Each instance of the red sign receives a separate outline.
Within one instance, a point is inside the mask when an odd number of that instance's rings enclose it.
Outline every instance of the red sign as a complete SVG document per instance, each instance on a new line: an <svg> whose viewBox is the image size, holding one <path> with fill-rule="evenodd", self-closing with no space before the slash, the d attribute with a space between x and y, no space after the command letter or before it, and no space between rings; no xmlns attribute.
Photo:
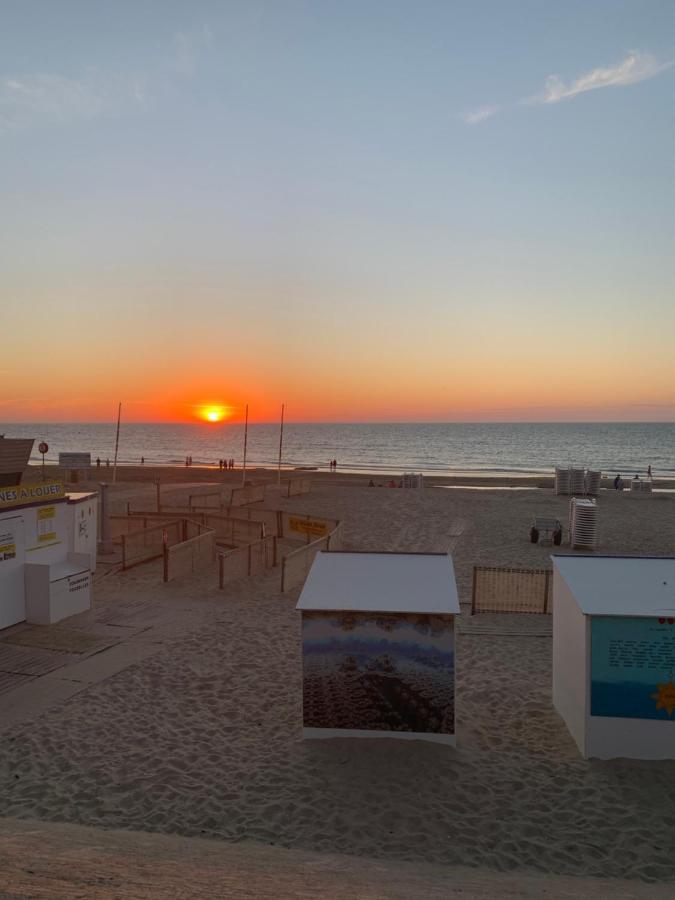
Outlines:
<svg viewBox="0 0 675 900"><path fill-rule="evenodd" d="M39 445L38 449L40 453L44 455L45 454L47 453L49 448L47 443L43 441Z"/></svg>

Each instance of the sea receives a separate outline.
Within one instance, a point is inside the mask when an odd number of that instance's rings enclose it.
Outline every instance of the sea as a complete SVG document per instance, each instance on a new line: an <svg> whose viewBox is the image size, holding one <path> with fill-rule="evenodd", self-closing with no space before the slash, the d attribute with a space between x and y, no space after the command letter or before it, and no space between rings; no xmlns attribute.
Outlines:
<svg viewBox="0 0 675 900"><path fill-rule="evenodd" d="M650 464L655 476L675 477L675 423L500 423L298 424L290 422L283 429L282 466L328 469L329 461L336 458L339 472L420 472L430 475L538 475L551 473L557 465L598 469L608 474L643 475ZM186 457L191 456L193 465L218 466L218 460L233 458L238 467L243 461L244 425L231 423L145 424L121 422L118 464L140 464L184 465ZM60 452L75 451L91 452L92 459L114 460L116 423L78 424L0 424L0 433L8 437L35 437L32 461L41 461L37 445L43 440L50 446L45 461L56 464ZM277 466L279 451L279 424L253 424L248 429L247 466Z"/></svg>

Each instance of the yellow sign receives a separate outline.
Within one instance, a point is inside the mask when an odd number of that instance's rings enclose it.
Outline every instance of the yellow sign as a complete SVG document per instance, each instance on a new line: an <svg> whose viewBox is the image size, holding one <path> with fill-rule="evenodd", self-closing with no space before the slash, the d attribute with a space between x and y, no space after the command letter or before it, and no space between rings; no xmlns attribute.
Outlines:
<svg viewBox="0 0 675 900"><path fill-rule="evenodd" d="M328 525L325 521L319 520L306 519L298 517L289 516L289 524L290 530L304 534L314 535L318 537L326 535L329 532Z"/></svg>
<svg viewBox="0 0 675 900"><path fill-rule="evenodd" d="M55 525L56 509L53 505L37 509L37 532L38 542L42 542L53 541L56 537L56 523Z"/></svg>
<svg viewBox="0 0 675 900"><path fill-rule="evenodd" d="M16 543L5 543L0 545L0 562L11 559L14 559L16 556Z"/></svg>
<svg viewBox="0 0 675 900"><path fill-rule="evenodd" d="M45 482L7 487L0 486L0 509L4 509L19 506L57 500L65 498L65 489L62 482Z"/></svg>

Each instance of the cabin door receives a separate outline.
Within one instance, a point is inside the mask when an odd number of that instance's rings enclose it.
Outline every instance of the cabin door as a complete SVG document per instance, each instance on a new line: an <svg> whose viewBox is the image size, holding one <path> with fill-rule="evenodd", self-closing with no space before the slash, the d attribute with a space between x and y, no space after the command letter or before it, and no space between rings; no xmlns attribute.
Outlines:
<svg viewBox="0 0 675 900"><path fill-rule="evenodd" d="M0 630L25 620L26 616L25 589L24 579L25 557L24 519L20 516L0 519Z"/></svg>

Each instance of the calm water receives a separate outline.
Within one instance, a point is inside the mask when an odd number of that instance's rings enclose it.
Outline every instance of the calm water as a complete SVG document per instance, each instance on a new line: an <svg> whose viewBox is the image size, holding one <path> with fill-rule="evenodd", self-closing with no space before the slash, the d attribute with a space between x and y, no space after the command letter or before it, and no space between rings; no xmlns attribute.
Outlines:
<svg viewBox="0 0 675 900"><path fill-rule="evenodd" d="M628 474L643 473L650 463L655 474L675 476L675 423L631 423L441 424L286 424L284 432L284 465L326 467L329 460L337 457L339 470L442 473L473 472L496 473L548 473L557 465L575 465ZM139 463L142 455L148 463L183 464L187 455L193 456L193 464L217 464L218 458L233 458L241 465L243 450L243 425L228 424L159 425L123 424L121 429L119 459L123 463ZM48 461L57 461L59 451L90 451L93 458L114 458L115 424L0 424L0 433L10 437L35 437L34 459L38 460L37 443L44 439L49 445ZM277 425L253 425L249 427L248 462L252 465L277 465L279 433Z"/></svg>

